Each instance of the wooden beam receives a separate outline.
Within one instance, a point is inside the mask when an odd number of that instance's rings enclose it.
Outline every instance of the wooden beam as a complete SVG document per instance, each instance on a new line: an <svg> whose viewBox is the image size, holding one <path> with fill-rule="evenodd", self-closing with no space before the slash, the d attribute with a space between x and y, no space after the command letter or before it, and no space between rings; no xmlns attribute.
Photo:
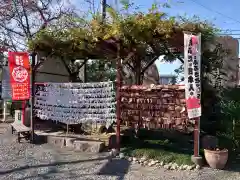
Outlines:
<svg viewBox="0 0 240 180"><path fill-rule="evenodd" d="M181 57L174 54L171 50L171 49L168 48L166 44L164 44L165 49L167 50L167 54L171 54L172 55L176 58L180 60L183 64L184 62L184 61Z"/></svg>
<svg viewBox="0 0 240 180"><path fill-rule="evenodd" d="M153 57L149 63L142 69L141 74L144 74L147 69L158 59L160 55L158 56Z"/></svg>
<svg viewBox="0 0 240 180"><path fill-rule="evenodd" d="M180 56L176 56L177 60L178 58L183 64L184 62L184 61Z"/></svg>
<svg viewBox="0 0 240 180"><path fill-rule="evenodd" d="M44 74L53 75L67 77L69 77L69 75L65 75L56 73L44 72L40 71L36 71L36 73Z"/></svg>

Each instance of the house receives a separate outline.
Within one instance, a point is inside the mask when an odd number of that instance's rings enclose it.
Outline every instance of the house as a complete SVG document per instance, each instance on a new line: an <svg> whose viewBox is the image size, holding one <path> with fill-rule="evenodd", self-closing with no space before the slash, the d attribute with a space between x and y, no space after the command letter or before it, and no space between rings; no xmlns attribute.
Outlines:
<svg viewBox="0 0 240 180"><path fill-rule="evenodd" d="M168 85L177 83L175 82L176 80L176 76L174 75L162 75L160 74L159 80L159 84L164 85Z"/></svg>
<svg viewBox="0 0 240 180"><path fill-rule="evenodd" d="M47 57L36 70L35 78L35 82L69 82L70 80L70 73L68 69L65 65L63 61L59 58L55 57ZM38 63L40 60L40 59L38 56L37 59Z"/></svg>
<svg viewBox="0 0 240 180"><path fill-rule="evenodd" d="M156 65L155 63L149 67L144 74L143 80L143 84L145 85L154 84L158 84L159 78L159 73Z"/></svg>
<svg viewBox="0 0 240 180"><path fill-rule="evenodd" d="M143 78L143 85L158 84L159 80L159 73L156 65L155 63L151 65L145 72ZM123 69L125 76L123 80L124 82L124 84L135 84L135 80L134 77L133 72L129 70L129 69L124 66L123 65Z"/></svg>

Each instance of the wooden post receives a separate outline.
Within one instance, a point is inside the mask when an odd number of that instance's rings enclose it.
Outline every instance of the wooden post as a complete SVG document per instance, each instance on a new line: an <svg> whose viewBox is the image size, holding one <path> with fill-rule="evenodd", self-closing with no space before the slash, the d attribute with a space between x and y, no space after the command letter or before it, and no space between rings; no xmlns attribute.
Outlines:
<svg viewBox="0 0 240 180"><path fill-rule="evenodd" d="M35 90L35 62L36 54L34 51L31 56L32 56L31 72L31 87L30 85L31 91L31 120L30 118L31 124L31 142L33 143L35 142L34 135L35 124L34 119L34 106Z"/></svg>
<svg viewBox="0 0 240 180"><path fill-rule="evenodd" d="M67 129L66 136L68 136L69 132L69 124L67 122Z"/></svg>
<svg viewBox="0 0 240 180"><path fill-rule="evenodd" d="M117 47L118 45L117 54L118 52L117 59L117 67L116 84L116 90L117 88L116 95L117 104L116 107L117 125L116 139L117 141L117 150L120 151L120 124L121 108L121 93L120 95L121 91L121 66L120 49L120 44L118 41Z"/></svg>
<svg viewBox="0 0 240 180"><path fill-rule="evenodd" d="M194 155L195 157L199 157L200 141L200 117L196 118L195 118L194 133Z"/></svg>
<svg viewBox="0 0 240 180"><path fill-rule="evenodd" d="M22 123L24 126L25 120L25 113L26 101L23 101L22 104Z"/></svg>
<svg viewBox="0 0 240 180"><path fill-rule="evenodd" d="M86 58L84 61L84 67L83 65L84 71L84 75L83 82L86 83L87 81L87 63L88 59Z"/></svg>

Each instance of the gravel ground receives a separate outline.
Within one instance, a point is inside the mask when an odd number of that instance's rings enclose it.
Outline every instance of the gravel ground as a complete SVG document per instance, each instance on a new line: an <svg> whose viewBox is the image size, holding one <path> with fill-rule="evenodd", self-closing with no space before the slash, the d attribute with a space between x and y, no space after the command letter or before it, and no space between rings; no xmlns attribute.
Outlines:
<svg viewBox="0 0 240 180"><path fill-rule="evenodd" d="M212 169L206 168L199 171L167 171L161 168L142 167L137 164L131 164L125 160L114 159L110 161L106 158L106 154L95 155L75 153L62 149L54 148L48 144L38 145L34 145L27 143L16 143L16 136L11 135L10 131L3 131L2 129L6 129L6 126L2 127L0 124L0 131L5 133L0 134L0 180L40 180L45 179L60 180L58 179L67 180L142 180L221 180L240 180L240 174L237 172L210 170Z"/></svg>

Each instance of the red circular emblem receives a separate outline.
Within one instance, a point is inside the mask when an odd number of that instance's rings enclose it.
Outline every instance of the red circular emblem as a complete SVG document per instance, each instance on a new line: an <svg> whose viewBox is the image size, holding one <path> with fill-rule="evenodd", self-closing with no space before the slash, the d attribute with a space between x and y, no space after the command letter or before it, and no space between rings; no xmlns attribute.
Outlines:
<svg viewBox="0 0 240 180"><path fill-rule="evenodd" d="M190 109L195 109L200 108L200 99L198 99L195 97L189 97L186 102L187 108Z"/></svg>
<svg viewBox="0 0 240 180"><path fill-rule="evenodd" d="M22 83L22 82L26 81L27 77L28 77L28 73L26 69L24 67L18 66L20 67L15 67L12 72L12 76L15 81L18 82Z"/></svg>

